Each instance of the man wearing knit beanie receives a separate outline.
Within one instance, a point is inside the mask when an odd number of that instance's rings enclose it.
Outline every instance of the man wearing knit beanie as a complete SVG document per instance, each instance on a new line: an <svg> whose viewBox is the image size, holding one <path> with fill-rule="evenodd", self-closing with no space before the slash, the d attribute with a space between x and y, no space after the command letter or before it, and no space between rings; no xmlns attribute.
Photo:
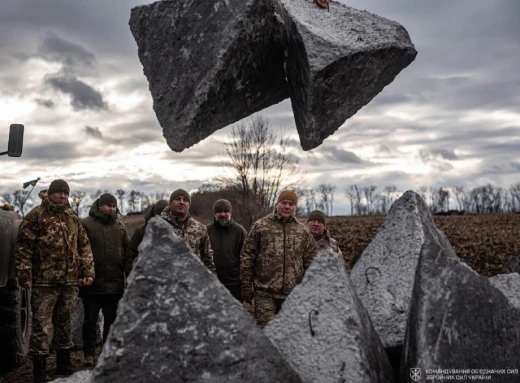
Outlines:
<svg viewBox="0 0 520 383"><path fill-rule="evenodd" d="M241 263L240 274L242 286L242 297L245 302L251 303L254 297L254 317L259 326L264 327L279 311L283 302L293 289L302 279L305 271L310 265L316 253L316 244L312 235L306 225L298 221L294 216L297 208L298 198L297 194L291 190L283 190L278 197L275 212L255 222L246 238L241 255Z"/></svg>
<svg viewBox="0 0 520 383"><path fill-rule="evenodd" d="M51 340L56 351L56 375L71 375L74 371L71 358L72 340L72 315L76 308L77 296L77 286L89 285L93 284L95 273L92 252L88 238L78 216L71 208L68 202L70 190L68 184L63 180L55 180L50 184L49 188L38 193L43 202L27 214L20 225L15 253L16 274L21 285L26 288L32 288L31 300L32 316L32 330L29 347L29 351L32 356L34 381L48 381L46 360L49 354ZM57 324L53 331L53 323ZM52 340L49 334L53 334Z"/></svg>
<svg viewBox="0 0 520 383"><path fill-rule="evenodd" d="M130 240L129 247L129 253L130 269L127 270L130 274L132 266L139 254L138 248L144 237L146 229L149 219L155 216L159 216L165 208L169 206L169 202L166 200L160 200L145 210L144 216L145 222L136 229L135 230Z"/></svg>
<svg viewBox="0 0 520 383"><path fill-rule="evenodd" d="M189 215L189 210L191 203L191 197L189 193L182 189L178 189L170 194L170 204L162 212L159 216L172 225L174 233L178 236L184 238L187 244L201 260L208 269L214 273L216 273L213 257L213 250L212 250L206 226L199 222Z"/></svg>
<svg viewBox="0 0 520 383"><path fill-rule="evenodd" d="M240 254L247 232L242 226L232 220L232 206L229 200L221 199L216 201L213 206L214 216L214 221L207 226L208 233L214 254L213 254L217 275L222 284L225 286L236 299L242 302L241 294L240 271Z"/></svg>
<svg viewBox="0 0 520 383"><path fill-rule="evenodd" d="M329 250L342 256L342 253L340 249L337 241L330 237L328 230L326 228L326 217L324 213L318 210L315 210L310 213L307 218L307 226L314 237L317 244L318 252L323 251Z"/></svg>
<svg viewBox="0 0 520 383"><path fill-rule="evenodd" d="M99 312L102 311L104 316L103 343L107 338L110 328L116 318L118 303L124 292L125 273L127 275L131 266L128 249L129 241L125 225L117 218L117 200L115 196L109 193L104 193L92 204L88 218L83 218L81 222L88 236L93 253L96 279L92 285L79 288L84 307L84 318L82 331L83 339L84 366L88 368L95 366L95 354Z"/></svg>

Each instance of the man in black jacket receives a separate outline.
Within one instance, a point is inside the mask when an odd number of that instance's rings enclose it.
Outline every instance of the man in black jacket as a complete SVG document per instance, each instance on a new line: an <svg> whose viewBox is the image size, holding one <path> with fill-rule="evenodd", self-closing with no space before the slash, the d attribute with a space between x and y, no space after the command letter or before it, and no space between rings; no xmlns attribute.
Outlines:
<svg viewBox="0 0 520 383"><path fill-rule="evenodd" d="M130 269L131 265L128 255L129 240L125 226L117 217L117 199L109 193L105 193L94 202L89 212L89 216L81 221L89 239L94 257L94 265L96 273L96 278L91 286L79 289L84 306L84 321L82 331L84 345L83 349L85 358L84 363L86 367L93 367L95 360L95 347L97 323L100 309L104 315L103 343L106 339L110 328L116 317L118 303L124 292L125 274Z"/></svg>
<svg viewBox="0 0 520 383"><path fill-rule="evenodd" d="M222 199L216 201L213 206L214 214L214 222L207 225L208 234L210 239L211 246L214 252L213 256L218 278L236 299L242 302L241 294L240 271L240 253L247 233L244 227L233 221L232 216L232 205L228 200Z"/></svg>

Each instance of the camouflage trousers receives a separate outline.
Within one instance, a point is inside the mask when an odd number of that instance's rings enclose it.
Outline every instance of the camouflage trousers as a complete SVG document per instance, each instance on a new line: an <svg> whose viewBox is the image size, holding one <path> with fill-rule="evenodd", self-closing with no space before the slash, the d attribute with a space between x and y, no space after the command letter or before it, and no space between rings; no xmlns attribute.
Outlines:
<svg viewBox="0 0 520 383"><path fill-rule="evenodd" d="M280 310L283 302L285 301L285 297L281 295L270 294L262 292L255 291L254 299L253 303L254 307L254 318L257 324L262 328L266 326L275 316Z"/></svg>
<svg viewBox="0 0 520 383"><path fill-rule="evenodd" d="M32 355L48 355L51 340L56 350L70 349L73 345L72 340L72 315L75 309L78 295L78 288L74 286L35 286L32 290L31 300L32 318L32 331L30 341L29 350Z"/></svg>

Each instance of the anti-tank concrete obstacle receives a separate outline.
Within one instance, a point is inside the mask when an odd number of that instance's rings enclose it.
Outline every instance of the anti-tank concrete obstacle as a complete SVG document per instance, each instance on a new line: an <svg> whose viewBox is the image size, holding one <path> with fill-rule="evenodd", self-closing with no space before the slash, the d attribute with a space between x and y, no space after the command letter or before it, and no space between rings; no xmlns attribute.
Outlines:
<svg viewBox="0 0 520 383"><path fill-rule="evenodd" d="M153 107L168 144L173 151L181 151L209 136L217 130L290 97L302 148L308 150L319 146L325 138L334 133L344 122L375 97L397 74L414 60L417 53L405 29L396 22L334 2L330 3L330 11L318 8L312 0L218 0L210 1L188 0L165 1L132 8L129 25L138 47L138 54L148 81L153 100Z"/></svg>

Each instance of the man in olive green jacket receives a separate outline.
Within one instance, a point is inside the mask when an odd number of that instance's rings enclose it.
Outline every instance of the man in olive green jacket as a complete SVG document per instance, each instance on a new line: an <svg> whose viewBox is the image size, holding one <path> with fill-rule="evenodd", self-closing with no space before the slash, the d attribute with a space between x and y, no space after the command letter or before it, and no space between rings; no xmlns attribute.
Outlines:
<svg viewBox="0 0 520 383"><path fill-rule="evenodd" d="M95 359L95 347L97 324L100 309L103 313L104 318L103 343L106 339L110 328L116 317L118 303L123 294L125 281L125 274L131 266L128 251L129 240L125 226L117 217L117 199L109 193L104 193L92 205L88 217L84 218L81 222L87 233L94 257L94 263L96 275L96 279L91 286L83 287L80 291L84 307L84 319L82 331L83 339L84 363L86 367L93 367Z"/></svg>
<svg viewBox="0 0 520 383"><path fill-rule="evenodd" d="M91 249L86 233L81 224L79 218L69 205L68 198L70 191L68 184L63 180L54 180L50 185L48 190L43 190L39 193L42 203L27 214L21 224L18 233L15 260L17 276L21 284L27 288L31 288L32 330L29 348L33 361L34 381L48 381L46 365L52 333L54 347L57 351L56 375L71 375L74 371L71 361L72 335L72 314L76 306L78 289L77 285L89 285L93 282L95 274Z"/></svg>
<svg viewBox="0 0 520 383"><path fill-rule="evenodd" d="M264 327L275 315L280 309L283 302L295 286L301 282L305 271L310 265L317 251L316 243L308 228L294 217L298 201L298 197L294 191L286 190L281 192L278 198L275 212L255 222L248 235L242 248L240 273L242 285L242 297L245 302L251 303L254 296L254 317L259 326Z"/></svg>

